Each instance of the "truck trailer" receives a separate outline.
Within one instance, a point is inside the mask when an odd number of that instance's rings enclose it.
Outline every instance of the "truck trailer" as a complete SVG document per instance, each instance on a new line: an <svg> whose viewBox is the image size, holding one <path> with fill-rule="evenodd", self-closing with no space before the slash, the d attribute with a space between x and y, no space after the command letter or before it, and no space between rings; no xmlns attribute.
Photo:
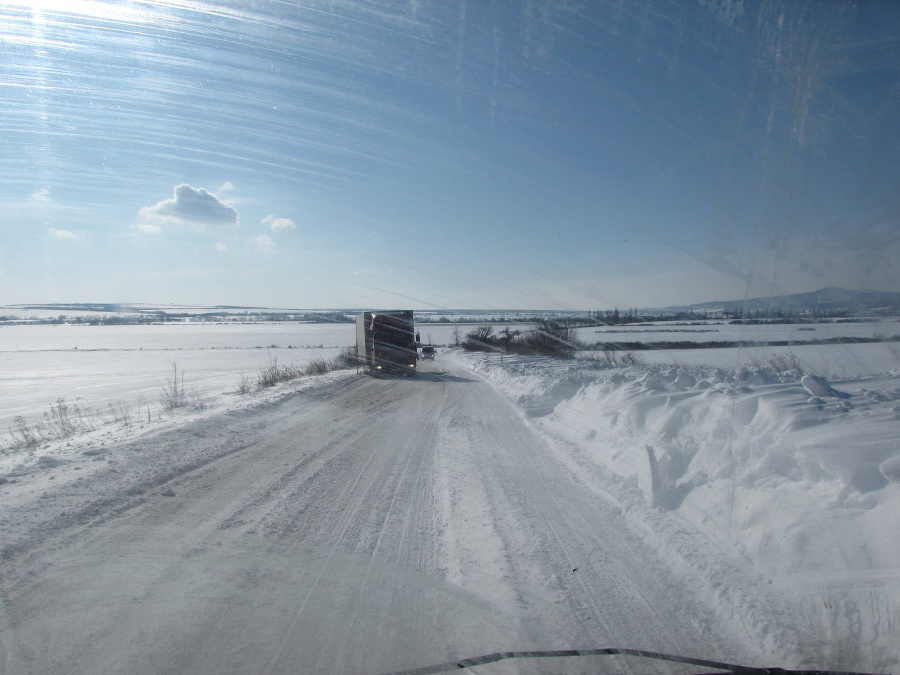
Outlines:
<svg viewBox="0 0 900 675"><path fill-rule="evenodd" d="M416 371L417 351L417 341L414 327L413 310L397 310L380 312L363 312L356 317L357 341L357 354L358 362L372 373L401 372L413 375Z"/></svg>

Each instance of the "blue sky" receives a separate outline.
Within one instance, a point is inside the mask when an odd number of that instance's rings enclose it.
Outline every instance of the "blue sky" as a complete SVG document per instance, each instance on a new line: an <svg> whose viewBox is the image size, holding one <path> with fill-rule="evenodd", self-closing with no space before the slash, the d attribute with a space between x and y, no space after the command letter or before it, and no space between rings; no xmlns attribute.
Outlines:
<svg viewBox="0 0 900 675"><path fill-rule="evenodd" d="M900 38L900 6L890 3L697 1L547 2L355 2L90 2L45 0L0 4L0 36L4 57L0 72L0 303L127 302L325 307L498 308L594 309L660 306L805 291L832 285L900 291Z"/></svg>

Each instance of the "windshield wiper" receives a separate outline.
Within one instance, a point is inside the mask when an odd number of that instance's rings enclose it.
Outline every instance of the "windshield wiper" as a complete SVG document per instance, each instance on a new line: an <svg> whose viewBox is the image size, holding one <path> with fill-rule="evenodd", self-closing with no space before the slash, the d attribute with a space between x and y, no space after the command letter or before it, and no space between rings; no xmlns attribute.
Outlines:
<svg viewBox="0 0 900 675"><path fill-rule="evenodd" d="M384 675L427 675L469 668L510 659L560 657L574 657L612 655L633 656L682 663L714 669L720 672L703 675L872 675L842 671L820 670L795 670L780 668L757 668L649 651L619 648L542 651L523 651L501 652L408 670L389 673Z"/></svg>

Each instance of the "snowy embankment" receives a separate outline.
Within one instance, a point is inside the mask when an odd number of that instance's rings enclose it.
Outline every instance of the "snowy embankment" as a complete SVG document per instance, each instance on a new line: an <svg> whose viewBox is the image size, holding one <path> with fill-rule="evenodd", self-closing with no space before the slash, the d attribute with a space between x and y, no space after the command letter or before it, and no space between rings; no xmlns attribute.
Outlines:
<svg viewBox="0 0 900 675"><path fill-rule="evenodd" d="M241 395L231 392L214 395L207 392L201 405L189 404L166 413L155 410L147 417L134 413L128 418L99 424L92 429L22 447L15 447L0 453L0 495L4 508L12 509L23 504L43 501L49 507L55 502L54 491L87 479L94 473L112 467L123 483L162 484L174 475L196 467L216 457L219 449L204 443L180 448L176 457L165 454L146 458L141 463L122 451L122 447L139 441L150 443L154 437L195 423L206 424L211 428L227 416L244 415L251 421L263 409L297 393L324 396L334 389L338 389L356 375L355 370L345 369L311 377L302 377L271 388L260 389ZM29 523L21 522L3 533L10 541L26 535Z"/></svg>
<svg viewBox="0 0 900 675"><path fill-rule="evenodd" d="M472 368L519 405L536 430L545 435L557 457L595 489L607 495L696 591L709 598L723 624L742 635L757 635L766 654L785 654L798 665L816 656L882 672L897 671L900 659L900 541L897 523L900 509L900 372L892 345L817 346L816 362L877 363L887 368L842 380L788 368L784 354L752 367L724 367L712 349L702 364L675 366L675 353L653 352L655 364L618 365L605 360L561 362L477 356L468 358ZM732 360L739 350L721 350L721 358Z"/></svg>

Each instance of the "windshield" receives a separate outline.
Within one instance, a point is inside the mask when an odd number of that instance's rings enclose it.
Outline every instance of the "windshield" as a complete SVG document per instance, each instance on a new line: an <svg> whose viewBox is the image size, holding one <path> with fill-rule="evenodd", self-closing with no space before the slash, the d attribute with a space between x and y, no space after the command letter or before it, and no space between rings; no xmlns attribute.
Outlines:
<svg viewBox="0 0 900 675"><path fill-rule="evenodd" d="M755 666L888 672L900 670L900 552L895 524L900 498L900 5L888 2L608 1L24 0L0 3L0 438L0 672L389 672L500 652L626 648ZM485 672L697 672L694 665L584 656L478 665Z"/></svg>

